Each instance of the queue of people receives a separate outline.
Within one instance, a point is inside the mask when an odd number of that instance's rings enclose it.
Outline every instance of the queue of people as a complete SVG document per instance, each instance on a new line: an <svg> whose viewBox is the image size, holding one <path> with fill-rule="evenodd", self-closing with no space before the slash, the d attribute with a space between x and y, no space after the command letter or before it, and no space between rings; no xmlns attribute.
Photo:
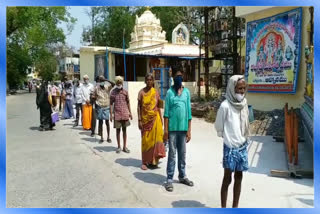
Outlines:
<svg viewBox="0 0 320 214"><path fill-rule="evenodd" d="M141 169L157 168L160 159L166 157L165 143L168 142L167 179L164 186L166 190L170 192L174 190L173 181L175 168L177 164L179 182L190 187L194 186L194 182L187 177L186 168L186 146L191 140L192 115L191 110L191 99L189 90L183 86L183 71L178 68L172 68L173 84L166 93L163 117L161 112L162 104L159 94L154 87L154 78L152 74L146 74L145 79L146 86L139 91L137 108L138 122L138 127L141 133ZM71 82L65 80L60 101L64 106L62 117L66 119L74 118L72 99L75 103L76 113L74 126L78 126L81 112L81 122L84 130L91 131L91 137L95 135L95 124L98 119L98 134L100 138L99 143L104 143L103 124L106 124L107 143L111 143L110 132L111 122L116 130L117 149L116 153L124 152L130 153L127 140L127 130L132 119L132 115L128 91L123 88L123 77L117 76L114 82L107 80L102 76L97 77L95 86L89 82L89 77L84 74L82 85L79 80L74 80L74 87ZM226 93L226 99L221 105L218 111L215 126L218 136L223 138L224 142L223 153L223 161L224 175L221 188L221 206L226 207L228 188L232 180L232 174L234 174L233 201L232 207L238 207L241 189L241 184L244 171L248 170L248 156L247 151L249 131L248 107L246 97L246 83L244 77L240 75L234 75L229 80ZM48 83L44 81L41 87L37 88L37 105L40 110L40 130L51 130L55 125L51 120L50 116L52 112L51 107L57 106L57 102L51 102L49 97L57 97L56 93L48 88ZM121 131L123 142L121 147Z"/></svg>

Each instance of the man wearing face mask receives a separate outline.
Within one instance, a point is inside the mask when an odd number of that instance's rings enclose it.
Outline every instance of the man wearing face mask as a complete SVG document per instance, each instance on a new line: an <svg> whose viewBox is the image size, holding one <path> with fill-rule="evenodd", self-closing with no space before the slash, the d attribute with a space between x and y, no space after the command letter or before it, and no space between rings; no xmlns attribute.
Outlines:
<svg viewBox="0 0 320 214"><path fill-rule="evenodd" d="M117 141L118 147L116 151L116 153L120 153L121 151L120 140L120 134L122 128L123 136L123 149L122 151L126 153L130 153L130 151L127 147L127 134L126 130L129 125L130 127L130 123L129 119L133 120L132 119L132 117L129 97L128 92L124 89L123 88L123 79L121 76L117 76L115 79L116 84L116 88L111 91L110 98L110 120L112 123L113 117L114 114L114 128L116 128Z"/></svg>
<svg viewBox="0 0 320 214"><path fill-rule="evenodd" d="M103 143L103 121L104 119L107 127L107 142L110 143L112 142L110 138L110 127L109 123L110 105L110 92L113 87L115 84L112 82L105 79L104 76L100 76L99 79L99 85L96 87L92 97L95 101L95 107L97 119L99 120L98 132L101 137L100 142L101 143Z"/></svg>
<svg viewBox="0 0 320 214"><path fill-rule="evenodd" d="M74 82L75 82L74 89L74 97L76 108L76 120L74 126L74 127L78 126L79 122L80 112L81 109L81 118L83 117L82 108L82 102L81 89L82 85L78 79L75 79Z"/></svg>
<svg viewBox="0 0 320 214"><path fill-rule="evenodd" d="M178 153L178 160L179 182L184 184L188 186L192 186L195 184L187 178L185 170L186 162L186 145L191 139L191 119L192 121L191 108L190 93L188 89L183 87L182 83L183 79L183 76L180 68L176 67L173 67L172 70L175 74L174 81L174 85L168 90L165 101L164 120L164 143L169 139L169 150L167 166L167 181L165 185L165 189L170 192L173 191L173 180L176 162L176 153Z"/></svg>
<svg viewBox="0 0 320 214"><path fill-rule="evenodd" d="M223 138L224 142L223 151L223 160L224 176L221 188L221 206L225 209L227 200L228 188L232 180L232 173L234 173L233 202L232 208L238 207L241 189L241 184L244 171L248 170L248 155L247 151L249 131L249 114L247 102L245 97L246 93L246 83L243 75L234 75L229 80L226 93L226 100L222 102L216 117L215 126L218 136Z"/></svg>
<svg viewBox="0 0 320 214"><path fill-rule="evenodd" d="M83 78L84 83L83 84L81 88L82 106L82 114L83 112L82 122L83 128L86 130L91 130L92 111L92 105L90 102L90 94L93 92L94 88L92 84L90 82L89 84L89 79L88 75L84 75Z"/></svg>

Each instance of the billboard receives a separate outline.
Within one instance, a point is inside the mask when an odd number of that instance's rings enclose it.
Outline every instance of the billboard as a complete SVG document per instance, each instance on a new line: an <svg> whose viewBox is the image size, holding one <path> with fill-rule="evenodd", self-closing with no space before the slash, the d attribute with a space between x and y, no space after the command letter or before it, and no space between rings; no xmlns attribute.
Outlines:
<svg viewBox="0 0 320 214"><path fill-rule="evenodd" d="M253 21L247 23L246 44L246 61L245 74L248 85L248 92L279 93L296 93L296 88L300 62L301 25L302 17L302 8L298 8L293 10L270 17Z"/></svg>

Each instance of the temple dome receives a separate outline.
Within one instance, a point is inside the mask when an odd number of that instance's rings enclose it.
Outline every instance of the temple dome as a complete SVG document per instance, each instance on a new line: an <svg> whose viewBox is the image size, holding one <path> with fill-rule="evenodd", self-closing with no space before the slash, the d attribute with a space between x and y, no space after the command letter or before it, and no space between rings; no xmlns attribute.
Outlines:
<svg viewBox="0 0 320 214"><path fill-rule="evenodd" d="M136 19L136 24L143 25L156 25L160 26L160 20L156 18L156 17L150 10L146 10L141 16Z"/></svg>

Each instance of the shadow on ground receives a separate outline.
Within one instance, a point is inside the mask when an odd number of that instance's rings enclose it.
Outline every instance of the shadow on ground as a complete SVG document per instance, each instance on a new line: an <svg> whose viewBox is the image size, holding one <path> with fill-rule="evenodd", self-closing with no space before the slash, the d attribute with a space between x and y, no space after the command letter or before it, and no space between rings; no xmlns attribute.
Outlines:
<svg viewBox="0 0 320 214"><path fill-rule="evenodd" d="M116 159L115 162L123 166L128 167L138 167L138 169L141 165L141 160L140 160L133 158L118 158L120 159Z"/></svg>
<svg viewBox="0 0 320 214"><path fill-rule="evenodd" d="M29 129L33 131L39 131L39 127L30 127Z"/></svg>
<svg viewBox="0 0 320 214"><path fill-rule="evenodd" d="M81 140L83 140L93 143L98 143L99 140L93 137L88 137L90 138L81 138Z"/></svg>
<svg viewBox="0 0 320 214"><path fill-rule="evenodd" d="M282 142L275 142L272 136L250 136L251 142L248 147L248 156L249 168L248 172L253 173L259 174L263 174L271 176L270 170L288 171L288 165L286 157L286 153L285 144ZM312 164L313 157L312 150L308 149L303 143L299 143L299 165L305 168L309 169L313 169L313 162ZM304 179L282 178L290 180L301 185L312 186L313 184L312 179L302 178Z"/></svg>
<svg viewBox="0 0 320 214"><path fill-rule="evenodd" d="M172 206L175 208L210 208L208 207L204 204L203 204L200 202L192 200L178 200L180 201L176 201L172 202Z"/></svg>
<svg viewBox="0 0 320 214"><path fill-rule="evenodd" d="M146 173L139 172L135 172L133 173L136 178L146 183L152 184L163 185L163 184L166 180L166 176L165 176L158 174L148 172Z"/></svg>
<svg viewBox="0 0 320 214"><path fill-rule="evenodd" d="M91 132L89 131L83 131L78 133L81 135L91 136ZM79 129L77 128L72 128L75 129ZM83 130L82 127L81 130Z"/></svg>
<svg viewBox="0 0 320 214"><path fill-rule="evenodd" d="M106 146L96 146L98 147L93 147L94 149L100 152L115 152L116 151L116 147Z"/></svg>

